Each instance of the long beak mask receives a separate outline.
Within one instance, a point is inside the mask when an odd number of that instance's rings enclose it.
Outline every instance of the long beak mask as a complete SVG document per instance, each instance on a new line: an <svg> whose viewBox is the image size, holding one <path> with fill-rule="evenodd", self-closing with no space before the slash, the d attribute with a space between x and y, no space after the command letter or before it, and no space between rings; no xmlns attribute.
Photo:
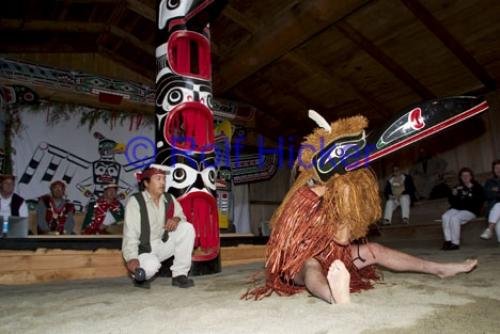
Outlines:
<svg viewBox="0 0 500 334"><path fill-rule="evenodd" d="M324 183L335 174L342 174L346 173L346 166L360 158L360 154L366 146L366 134L364 130L361 134L350 136L342 137L330 143L313 156L313 165L317 174Z"/></svg>
<svg viewBox="0 0 500 334"><path fill-rule="evenodd" d="M371 137L372 140L368 144L365 132L340 137L324 147L320 146L320 151L313 155L313 166L320 179L325 182L335 174L341 174L361 168L378 159L384 157L466 120L485 111L489 108L488 103L482 98L466 96L450 97L431 100L412 105L399 114L375 135ZM325 130L331 133L331 127L322 116L310 109L309 117Z"/></svg>

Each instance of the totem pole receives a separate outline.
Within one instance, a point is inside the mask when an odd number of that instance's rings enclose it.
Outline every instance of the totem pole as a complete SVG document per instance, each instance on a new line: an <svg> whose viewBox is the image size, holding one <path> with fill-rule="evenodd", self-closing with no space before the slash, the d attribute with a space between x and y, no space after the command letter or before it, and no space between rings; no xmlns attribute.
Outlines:
<svg viewBox="0 0 500 334"><path fill-rule="evenodd" d="M183 207L188 221L194 225L196 233L195 250L193 256L194 266L198 262L208 262L218 259L220 245L215 180L216 176L213 115L212 104L210 36L208 23L223 7L225 1L189 0L158 0L157 41L156 55L157 65L156 88L156 142L157 148L156 163L166 166L170 172L167 176L167 191L175 196Z"/></svg>

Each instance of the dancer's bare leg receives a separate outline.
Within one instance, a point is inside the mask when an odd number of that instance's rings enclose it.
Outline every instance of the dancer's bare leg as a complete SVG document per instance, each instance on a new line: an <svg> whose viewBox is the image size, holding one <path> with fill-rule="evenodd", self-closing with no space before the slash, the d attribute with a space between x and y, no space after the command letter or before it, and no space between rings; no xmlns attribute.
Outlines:
<svg viewBox="0 0 500 334"><path fill-rule="evenodd" d="M345 304L350 303L350 273L346 268L343 262L339 260L335 260L330 266L327 275L327 279L335 304Z"/></svg>
<svg viewBox="0 0 500 334"><path fill-rule="evenodd" d="M327 277L323 276L321 264L316 259L312 258L306 261L301 271L295 277L294 282L299 285L304 285L311 294L329 303L349 303L349 286L350 276L347 270L341 261L334 261L330 267Z"/></svg>
<svg viewBox="0 0 500 334"><path fill-rule="evenodd" d="M351 246L355 266L360 269L369 265L376 264L380 265L394 271L406 271L432 274L442 278L450 277L460 273L469 272L477 266L477 260L467 260L462 262L440 263L426 260L392 249L388 248L376 243L370 243L359 246L359 257L366 260L364 262L358 259L358 245Z"/></svg>

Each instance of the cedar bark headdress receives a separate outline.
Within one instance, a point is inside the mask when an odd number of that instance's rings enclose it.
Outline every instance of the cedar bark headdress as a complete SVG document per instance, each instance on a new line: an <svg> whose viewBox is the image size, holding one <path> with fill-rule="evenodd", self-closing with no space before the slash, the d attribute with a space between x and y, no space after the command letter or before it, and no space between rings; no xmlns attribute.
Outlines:
<svg viewBox="0 0 500 334"><path fill-rule="evenodd" d="M368 125L367 119L361 115L338 120L330 124L317 113L311 110L308 115L321 127L315 129L312 134L308 135L303 142L294 166L300 173L280 206L275 212L271 220L273 226L282 214L291 214L291 212L282 212L288 201L298 189L307 184L312 183L326 186L327 190L323 198L323 205L327 207L326 214L326 223L335 224L336 226L327 229L335 233L341 228L347 228L352 240L366 236L369 225L380 218L381 212L377 181L372 171L366 168L359 169L351 172L346 172L345 167L354 159L358 159L366 147L366 140L365 129Z"/></svg>

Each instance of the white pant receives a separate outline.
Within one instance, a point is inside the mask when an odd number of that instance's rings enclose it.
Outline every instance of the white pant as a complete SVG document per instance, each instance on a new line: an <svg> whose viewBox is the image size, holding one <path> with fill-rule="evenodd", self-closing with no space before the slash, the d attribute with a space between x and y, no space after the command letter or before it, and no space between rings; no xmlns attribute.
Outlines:
<svg viewBox="0 0 500 334"><path fill-rule="evenodd" d="M185 222L181 222L177 227L175 231L169 233L169 237L167 242L163 242L159 239L153 240L151 242L152 253L141 253L138 258L140 265L146 272L146 279L149 279L155 275L161 266L161 262L169 258L173 255L174 259L173 264L170 268L172 272L172 276L175 277L182 275L187 275L191 266L192 251L194 246L195 232L192 224Z"/></svg>
<svg viewBox="0 0 500 334"><path fill-rule="evenodd" d="M471 211L465 210L450 209L442 215L442 227L445 241L451 241L453 244L458 245L460 244L460 239L461 225L465 224L476 217Z"/></svg>
<svg viewBox="0 0 500 334"><path fill-rule="evenodd" d="M388 220L390 223L392 219L393 211L399 206L401 206L401 210L402 218L406 218L409 219L410 215L410 196L406 194L404 194L400 196L399 200L397 199L388 199L386 202L384 214L384 219Z"/></svg>
<svg viewBox="0 0 500 334"><path fill-rule="evenodd" d="M498 241L500 242L500 203L496 203L491 210L489 214L488 221L491 224L495 224L495 228Z"/></svg>

